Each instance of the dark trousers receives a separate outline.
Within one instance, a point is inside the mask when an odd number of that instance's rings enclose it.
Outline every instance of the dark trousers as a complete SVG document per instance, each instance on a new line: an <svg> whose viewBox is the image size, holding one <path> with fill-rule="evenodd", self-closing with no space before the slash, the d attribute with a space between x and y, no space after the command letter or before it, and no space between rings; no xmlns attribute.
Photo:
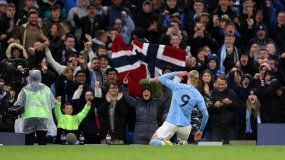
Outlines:
<svg viewBox="0 0 285 160"><path fill-rule="evenodd" d="M225 144L229 144L229 141L232 140L236 140L236 132L234 128L235 127L228 126L230 127L212 127L210 131L210 140L213 141L221 141Z"/></svg>
<svg viewBox="0 0 285 160"><path fill-rule="evenodd" d="M37 142L40 145L44 145L48 144L46 142L46 137L47 131L36 131L25 135L25 144L28 145L32 145Z"/></svg>

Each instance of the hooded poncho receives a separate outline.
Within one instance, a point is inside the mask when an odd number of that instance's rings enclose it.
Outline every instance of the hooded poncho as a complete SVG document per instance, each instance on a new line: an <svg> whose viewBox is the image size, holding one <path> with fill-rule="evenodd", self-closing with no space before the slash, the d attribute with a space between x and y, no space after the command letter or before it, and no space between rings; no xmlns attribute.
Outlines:
<svg viewBox="0 0 285 160"><path fill-rule="evenodd" d="M32 132L40 130L49 132L46 134L55 136L56 134L56 127L53 120L52 113L52 109L54 108L55 100L55 99L49 87L41 83L41 72L38 70L33 70L29 72L29 84L24 87L23 88L19 94L17 100L14 105L23 106L25 110L23 114L24 123L23 128L23 132L27 134L31 133Z"/></svg>

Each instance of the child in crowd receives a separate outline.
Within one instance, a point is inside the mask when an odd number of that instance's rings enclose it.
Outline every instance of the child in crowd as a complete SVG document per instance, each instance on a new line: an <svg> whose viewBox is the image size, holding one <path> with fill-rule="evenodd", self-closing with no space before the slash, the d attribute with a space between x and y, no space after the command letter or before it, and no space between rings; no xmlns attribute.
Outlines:
<svg viewBox="0 0 285 160"><path fill-rule="evenodd" d="M59 96L58 98L57 96L57 101L55 110L55 114L57 122L57 127L58 129L56 141L58 144L60 141L60 137L64 135L65 136L64 134L70 133L74 133L78 138L80 134L78 130L80 124L84 118L85 118L89 111L91 107L91 103L92 102L88 101L81 112L75 115L72 115L73 111L73 107L70 102L69 104L68 102L64 104L63 109L62 108L63 114L61 111L61 96Z"/></svg>

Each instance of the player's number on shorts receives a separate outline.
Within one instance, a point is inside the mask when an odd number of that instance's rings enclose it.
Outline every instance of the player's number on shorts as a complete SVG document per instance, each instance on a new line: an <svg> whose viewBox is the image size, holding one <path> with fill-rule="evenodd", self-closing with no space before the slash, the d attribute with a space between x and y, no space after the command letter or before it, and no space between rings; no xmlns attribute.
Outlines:
<svg viewBox="0 0 285 160"><path fill-rule="evenodd" d="M181 101L184 103L178 106L183 107L188 103L189 103L190 99L190 96L188 95L184 95L181 97Z"/></svg>

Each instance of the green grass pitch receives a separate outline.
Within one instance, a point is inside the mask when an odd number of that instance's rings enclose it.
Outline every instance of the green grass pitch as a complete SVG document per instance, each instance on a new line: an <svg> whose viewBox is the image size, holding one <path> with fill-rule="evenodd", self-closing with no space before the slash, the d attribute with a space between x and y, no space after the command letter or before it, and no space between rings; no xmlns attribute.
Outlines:
<svg viewBox="0 0 285 160"><path fill-rule="evenodd" d="M200 160L204 159L219 160L285 160L285 146L165 146L161 147L133 145L129 146L116 146L96 145L74 146L49 145L47 146L0 146L0 160L71 160L134 160Z"/></svg>

